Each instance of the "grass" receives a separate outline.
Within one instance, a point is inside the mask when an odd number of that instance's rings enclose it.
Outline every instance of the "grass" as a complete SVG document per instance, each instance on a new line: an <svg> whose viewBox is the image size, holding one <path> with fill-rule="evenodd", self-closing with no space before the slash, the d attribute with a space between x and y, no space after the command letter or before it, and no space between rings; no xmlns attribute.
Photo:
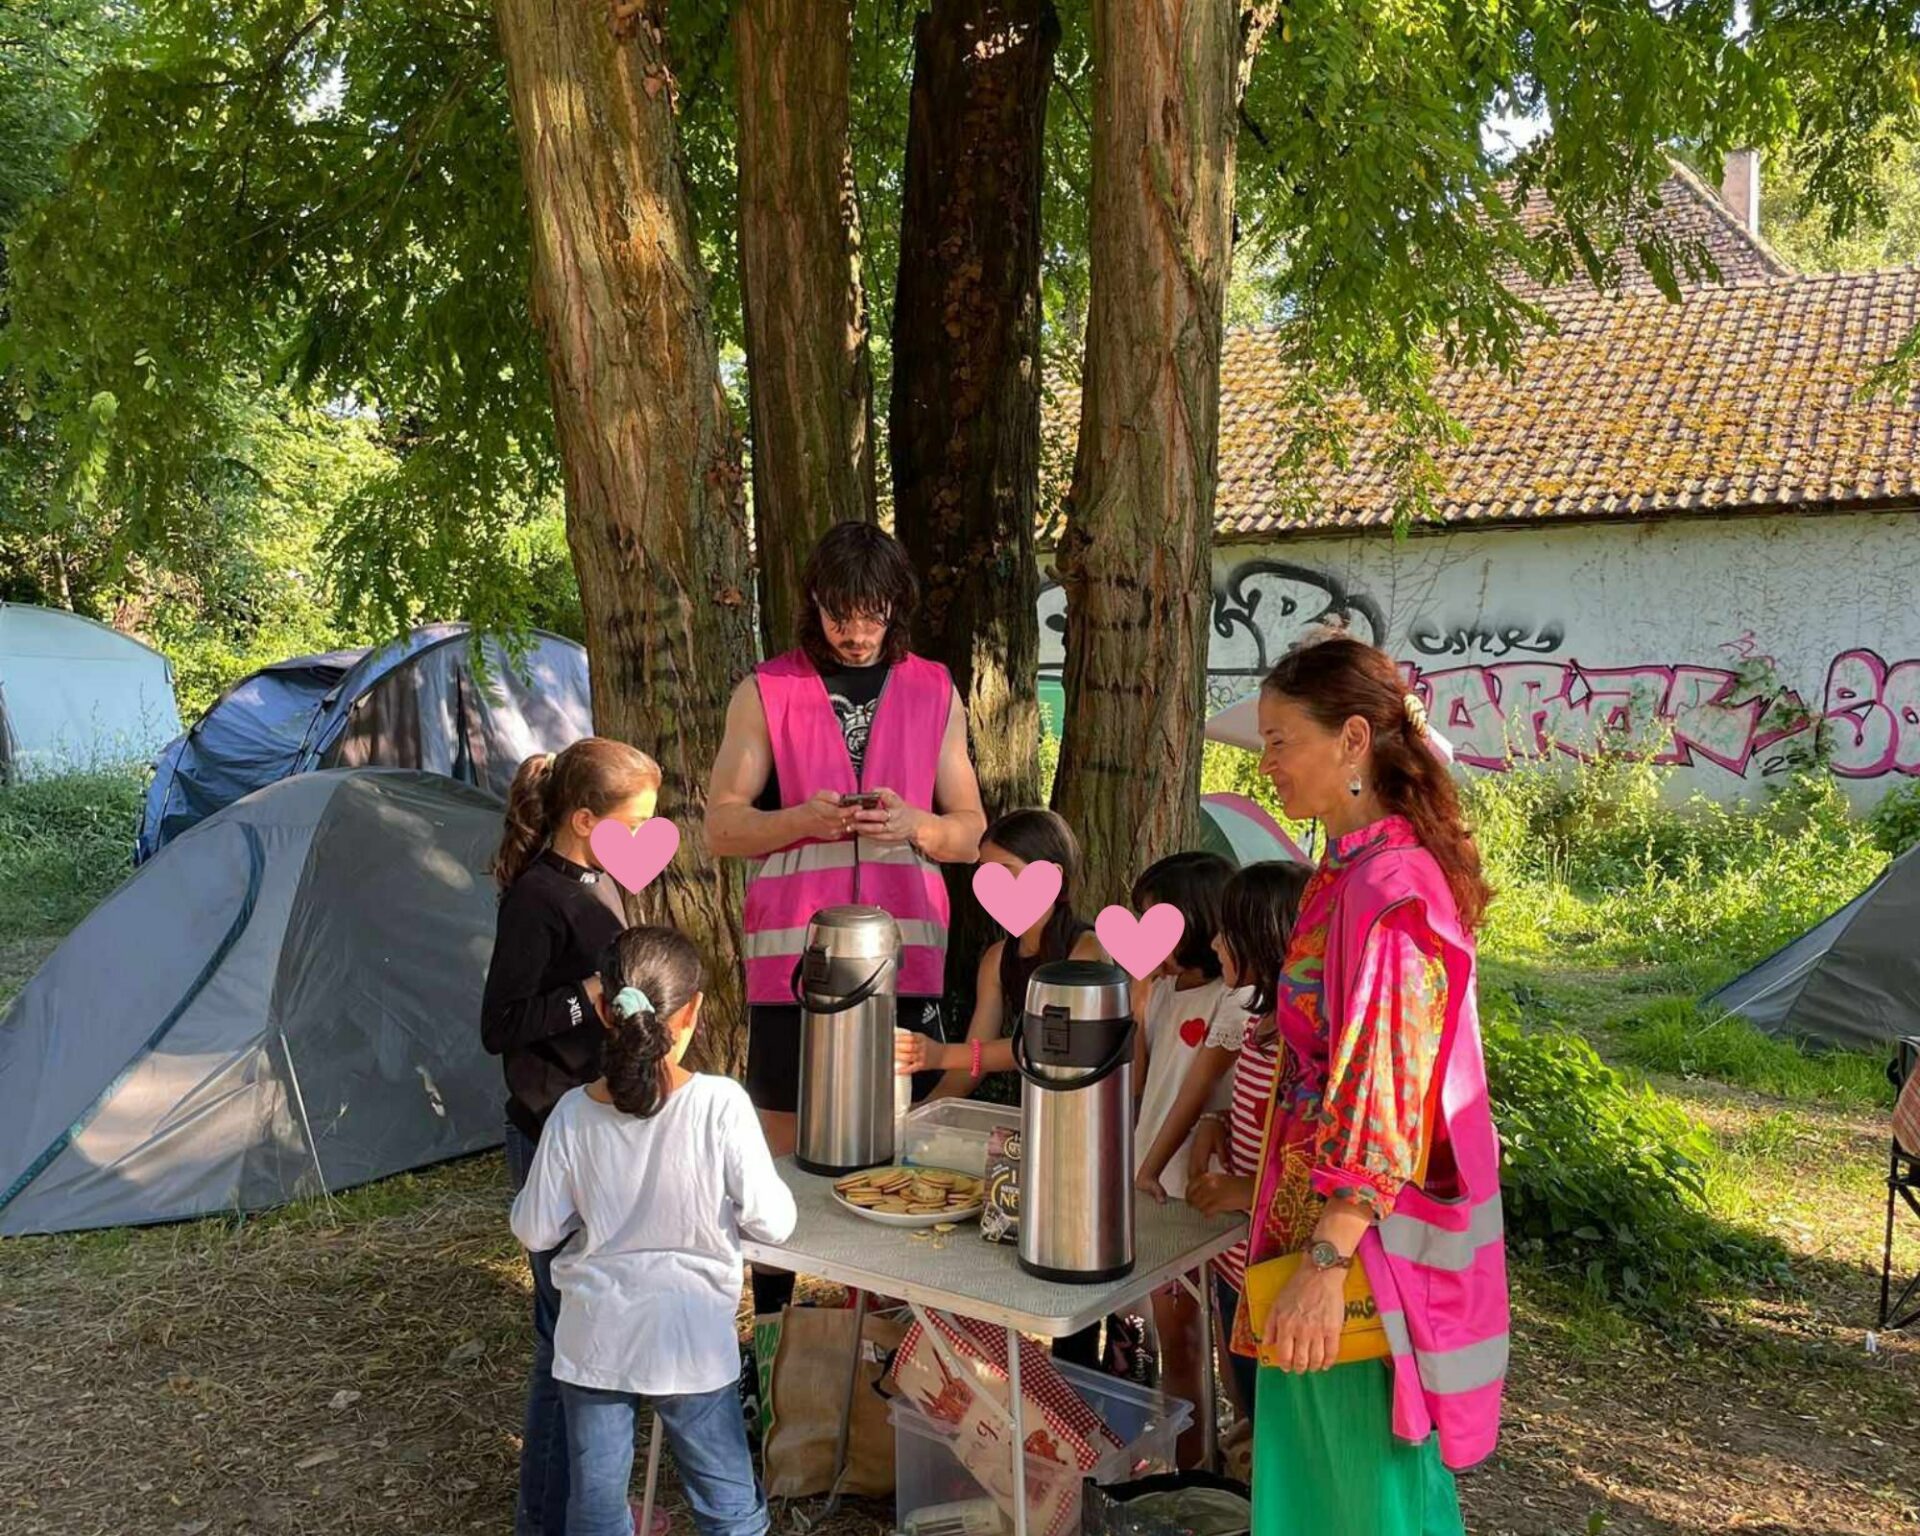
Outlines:
<svg viewBox="0 0 1920 1536"><path fill-rule="evenodd" d="M1623 1016L1615 1026L1619 1057L1644 1069L1688 1078L1708 1078L1794 1102L1841 1105L1866 1111L1891 1107L1894 1096L1884 1060L1847 1050L1813 1052L1763 1034L1740 1019L1701 1006L1686 998L1668 997Z"/></svg>
<svg viewBox="0 0 1920 1536"><path fill-rule="evenodd" d="M0 1006L4 1006L73 927L132 870L132 849L143 792L143 775L134 769L106 769L0 787Z"/></svg>
<svg viewBox="0 0 1920 1536"><path fill-rule="evenodd" d="M61 934L77 922L132 869L132 851L144 789L143 774L132 769L105 769L93 772L24 782L0 788L0 938L22 939Z"/></svg>

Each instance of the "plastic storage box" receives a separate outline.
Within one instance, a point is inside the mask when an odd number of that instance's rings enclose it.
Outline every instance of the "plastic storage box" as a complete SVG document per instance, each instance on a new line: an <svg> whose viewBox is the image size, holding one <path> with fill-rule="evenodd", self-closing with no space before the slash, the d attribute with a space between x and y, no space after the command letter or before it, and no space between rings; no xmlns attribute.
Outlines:
<svg viewBox="0 0 1920 1536"><path fill-rule="evenodd" d="M1122 1444L1084 1475L1034 1456L1026 1457L1030 1489L1038 1478L1072 1479L1071 1515L1062 1528L1069 1533L1079 1531L1080 1482L1084 1476L1104 1486L1174 1469L1177 1437L1193 1420L1192 1404L1104 1374L1056 1361L1055 1367L1084 1402L1099 1415ZM979 1505L992 1497L954 1453L954 1434L902 1396L889 1407L896 1438L896 1526L901 1533L917 1533L926 1525L930 1536L951 1529L974 1535L993 1515L998 1517L997 1530L1012 1532L1013 1520L996 1506ZM964 1522L950 1518L940 1506L974 1506ZM1040 1521L1030 1495L1029 1536L1042 1536Z"/></svg>
<svg viewBox="0 0 1920 1536"><path fill-rule="evenodd" d="M997 1126L1019 1128L1019 1108L959 1099L942 1099L913 1110L901 1119L898 1161L916 1166L947 1168L981 1177L986 1173L988 1134Z"/></svg>

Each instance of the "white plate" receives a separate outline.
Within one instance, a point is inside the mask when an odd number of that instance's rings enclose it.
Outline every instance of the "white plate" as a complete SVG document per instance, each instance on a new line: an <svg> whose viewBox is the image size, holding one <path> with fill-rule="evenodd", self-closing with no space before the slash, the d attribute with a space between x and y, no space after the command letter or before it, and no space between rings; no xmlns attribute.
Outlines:
<svg viewBox="0 0 1920 1536"><path fill-rule="evenodd" d="M984 1185L980 1200L971 1206L950 1208L946 1211L922 1214L884 1213L857 1205L843 1198L836 1186L830 1191L834 1200L845 1210L874 1223L901 1228L929 1228L944 1223L958 1224L977 1218L984 1208ZM913 1166L912 1171L917 1173L958 1172L953 1170Z"/></svg>

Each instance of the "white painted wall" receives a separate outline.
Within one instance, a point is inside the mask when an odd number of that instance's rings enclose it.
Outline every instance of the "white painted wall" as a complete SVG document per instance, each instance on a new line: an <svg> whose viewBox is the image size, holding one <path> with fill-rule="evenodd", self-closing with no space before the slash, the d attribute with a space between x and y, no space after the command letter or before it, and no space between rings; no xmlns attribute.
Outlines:
<svg viewBox="0 0 1920 1536"><path fill-rule="evenodd" d="M1209 695L1215 709L1248 693L1301 628L1333 610L1400 660L1466 764L1499 772L1511 761L1580 755L1604 733L1659 749L1677 768L1675 788L1729 800L1753 797L1811 749L1816 727L1825 724L1832 770L1862 805L1920 775L1920 513L1669 520L1644 524L1297 539L1217 549ZM1064 594L1050 586L1041 595L1043 684L1060 676Z"/></svg>

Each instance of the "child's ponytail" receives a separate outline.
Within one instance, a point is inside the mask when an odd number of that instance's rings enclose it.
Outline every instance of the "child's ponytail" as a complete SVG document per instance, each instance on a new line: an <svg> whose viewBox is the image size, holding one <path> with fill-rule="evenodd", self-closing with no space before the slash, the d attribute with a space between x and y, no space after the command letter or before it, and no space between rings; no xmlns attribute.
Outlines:
<svg viewBox="0 0 1920 1536"><path fill-rule="evenodd" d="M502 891L514 884L548 840L548 817L545 793L556 757L552 753L540 753L523 760L509 788L503 837L491 869Z"/></svg>
<svg viewBox="0 0 1920 1536"><path fill-rule="evenodd" d="M600 973L604 999L612 1018L602 1057L603 1072L614 1105L625 1113L646 1119L658 1111L665 1097L667 1060L674 1044L668 1023L704 988L704 971L696 947L676 930L662 927L635 927L624 932L610 948Z"/></svg>

